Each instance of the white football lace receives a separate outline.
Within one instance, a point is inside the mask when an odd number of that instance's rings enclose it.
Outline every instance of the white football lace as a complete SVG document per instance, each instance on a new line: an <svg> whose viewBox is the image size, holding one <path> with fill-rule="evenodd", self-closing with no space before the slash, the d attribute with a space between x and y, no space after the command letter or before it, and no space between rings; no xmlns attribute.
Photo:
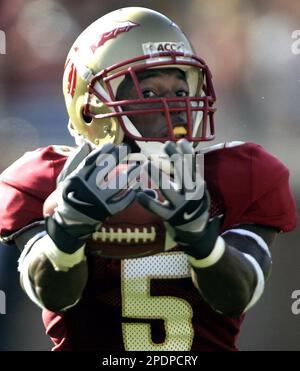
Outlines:
<svg viewBox="0 0 300 371"><path fill-rule="evenodd" d="M156 238L156 231L154 226L149 227L144 227L140 229L136 227L134 228L126 228L126 231L124 231L120 228L116 228L108 227L110 228L103 227L98 231L93 233L92 237L94 241L109 242L124 242L129 243L136 242L134 243L143 242L145 243L150 242L154 242Z"/></svg>

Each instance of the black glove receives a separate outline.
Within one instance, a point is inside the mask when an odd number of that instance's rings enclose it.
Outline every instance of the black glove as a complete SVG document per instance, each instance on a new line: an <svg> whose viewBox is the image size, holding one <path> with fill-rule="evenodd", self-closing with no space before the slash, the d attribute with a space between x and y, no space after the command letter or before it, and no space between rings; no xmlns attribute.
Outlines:
<svg viewBox="0 0 300 371"><path fill-rule="evenodd" d="M167 201L163 203L156 199L150 196L150 191L138 192L137 198L141 205L148 210L159 216L165 221L165 225L169 233L173 239L185 253L197 259L202 259L208 256L212 250L214 246L219 233L220 225L220 218L216 218L209 220L210 197L203 178L198 176L194 182L196 176L195 171L199 170L195 161L195 155L191 143L185 140L180 140L176 145L171 142L166 143L164 150L171 159L174 164L174 169L175 181L169 178L159 169L149 162L143 165L145 169L156 184ZM193 190L189 187L193 183ZM182 172L182 164L185 168ZM185 176L183 180L183 172Z"/></svg>
<svg viewBox="0 0 300 371"><path fill-rule="evenodd" d="M54 214L50 217L46 218L46 228L47 232L58 248L64 252L72 253L79 249L84 243L88 237L98 229L108 216L116 214L129 206L135 200L135 191L127 187L129 182L136 176L138 168L135 164L128 166L126 169L116 173L110 181L109 176L116 166L128 153L125 149L121 150L121 146L115 146L111 144L107 144L100 149L91 150L88 144L84 144L67 162L59 179L57 205ZM105 187L100 187L105 180Z"/></svg>

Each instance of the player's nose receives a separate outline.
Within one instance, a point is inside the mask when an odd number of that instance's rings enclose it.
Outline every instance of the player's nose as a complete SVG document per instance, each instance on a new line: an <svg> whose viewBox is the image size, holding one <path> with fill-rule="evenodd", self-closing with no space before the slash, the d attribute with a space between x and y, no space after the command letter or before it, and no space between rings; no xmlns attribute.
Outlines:
<svg viewBox="0 0 300 371"><path fill-rule="evenodd" d="M187 114L185 109L185 102L180 102L176 101L172 102L171 100L168 105L171 119L172 123L173 126L184 125L186 125Z"/></svg>

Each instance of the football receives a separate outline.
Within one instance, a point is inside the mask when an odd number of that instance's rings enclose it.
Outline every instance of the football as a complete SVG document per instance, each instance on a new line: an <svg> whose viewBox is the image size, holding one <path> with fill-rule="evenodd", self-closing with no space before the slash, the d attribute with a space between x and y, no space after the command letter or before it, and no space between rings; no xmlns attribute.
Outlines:
<svg viewBox="0 0 300 371"><path fill-rule="evenodd" d="M152 255L164 251L168 243L164 225L160 219L154 215L148 212L135 201L125 210L117 215L108 218L106 222L102 224L99 231L95 232L87 243L87 253L104 257L119 258L131 258Z"/></svg>
<svg viewBox="0 0 300 371"><path fill-rule="evenodd" d="M160 218L149 212L135 201L129 207L118 214L109 218L101 225L100 229L89 238L86 244L86 254L101 257L118 259L135 258L156 254L171 249L176 246L175 242L167 234L163 223ZM57 205L55 190L45 201L43 209L44 216L52 215Z"/></svg>

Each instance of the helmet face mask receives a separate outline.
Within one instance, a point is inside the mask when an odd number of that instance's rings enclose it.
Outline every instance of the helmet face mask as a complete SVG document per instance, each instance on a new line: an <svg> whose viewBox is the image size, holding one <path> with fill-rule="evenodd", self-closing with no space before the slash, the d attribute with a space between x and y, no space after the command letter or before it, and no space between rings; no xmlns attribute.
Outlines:
<svg viewBox="0 0 300 371"><path fill-rule="evenodd" d="M176 111L184 116L185 138L190 141L195 142L205 141L214 139L214 104L216 99L209 69L203 60L194 55L192 47L180 29L167 18L156 12L142 8L125 8L123 17L132 29L115 32L115 36L104 45L100 45L87 61L80 61L78 53L85 38L79 37L69 54L69 59L76 68L78 74L73 96L70 100L70 79L64 78L64 91L68 110L74 130L95 145L101 145L108 142L121 143L125 136L130 140L135 140L138 144L142 142L156 142L177 141L179 137L175 133L172 117ZM188 96L163 97L144 97L140 84L140 76L154 69L161 71L173 69L182 71L185 77L189 92ZM147 115L156 114L163 118L163 135L158 133L147 137L134 123ZM115 53L120 44L121 37L128 42L129 51L125 57L110 58L110 49ZM122 97L118 89L126 79L130 82L135 91L134 97ZM157 27L154 43L149 41L149 26ZM98 20L89 27L97 29ZM143 25L145 25L145 35L140 36ZM108 18L117 12L112 12L102 18ZM128 46L123 41L123 49ZM64 73L70 78L70 72ZM111 60L105 62L105 58Z"/></svg>
<svg viewBox="0 0 300 371"><path fill-rule="evenodd" d="M188 57L188 61L182 61L183 58L187 59L182 53L168 53L160 54L158 58L172 59L171 60L156 62L157 57L153 56L142 56L137 58L140 63L136 64L137 60L133 61L135 65L131 66L132 61L126 61L108 70L102 71L94 77L89 86L89 91L87 103L85 107L84 114L90 117L102 119L116 117L119 121L125 135L132 140L143 141L154 141L165 142L169 140L176 141L171 118L172 112L185 112L187 133L185 137L188 140L197 142L211 140L214 138L214 124L213 120L215 96L211 83L210 76L207 66L198 58L194 56ZM169 98L165 97L145 98L142 93L139 82L139 73L155 68L172 68L187 70L192 68L198 72L198 81L193 81L196 86L201 85L204 96L196 92L193 95L185 97L173 97ZM147 137L135 131L130 124L128 128L128 115L133 121L134 116L152 114L152 113L163 114L165 118L168 132L164 137L155 136ZM115 80L120 80L121 77L125 78L129 76L135 87L137 94L137 99L133 100L116 100L117 93L114 86L120 86L120 82L114 84ZM91 103L95 97L112 110L107 114L93 112L94 107ZM202 112L202 130L195 132L195 123L193 122L197 112ZM128 110L129 107L134 105L135 109ZM201 81L206 80L205 86Z"/></svg>

